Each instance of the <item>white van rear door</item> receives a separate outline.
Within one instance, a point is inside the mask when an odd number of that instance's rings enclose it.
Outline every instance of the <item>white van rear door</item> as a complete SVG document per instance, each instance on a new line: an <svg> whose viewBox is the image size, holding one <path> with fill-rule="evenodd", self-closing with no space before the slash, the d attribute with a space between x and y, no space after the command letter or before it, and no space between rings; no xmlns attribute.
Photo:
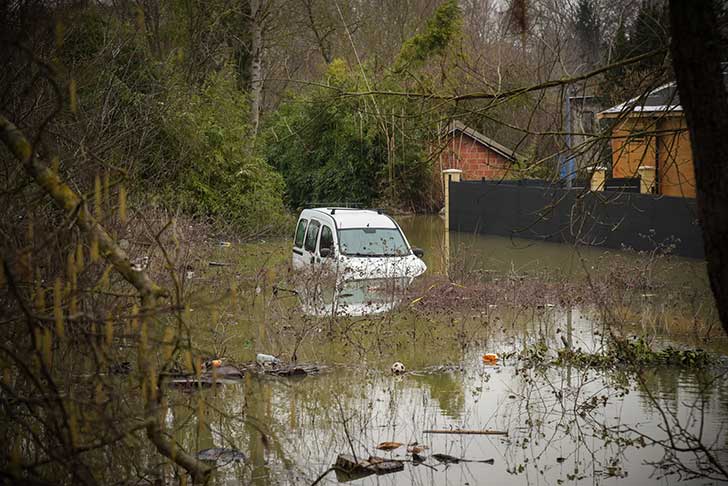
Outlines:
<svg viewBox="0 0 728 486"><path fill-rule="evenodd" d="M309 221L307 218L301 217L298 222L294 236L294 243L292 253L292 267L296 270L304 269L308 262L305 257L304 248L304 243Z"/></svg>
<svg viewBox="0 0 728 486"><path fill-rule="evenodd" d="M309 222L303 247L303 255L304 266L309 265L313 265L318 257L319 261L320 259L317 254L317 247L319 234L321 225L320 221L312 218Z"/></svg>

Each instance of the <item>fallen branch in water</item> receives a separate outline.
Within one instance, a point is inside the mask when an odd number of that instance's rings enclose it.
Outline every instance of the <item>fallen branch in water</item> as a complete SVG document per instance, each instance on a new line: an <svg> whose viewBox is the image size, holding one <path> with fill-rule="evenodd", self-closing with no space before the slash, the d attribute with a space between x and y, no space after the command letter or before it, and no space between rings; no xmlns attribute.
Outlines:
<svg viewBox="0 0 728 486"><path fill-rule="evenodd" d="M435 429L431 430L424 430L423 433L428 434L459 434L468 435L466 434L475 435L508 435L507 431L486 430L488 429L481 430L459 429Z"/></svg>

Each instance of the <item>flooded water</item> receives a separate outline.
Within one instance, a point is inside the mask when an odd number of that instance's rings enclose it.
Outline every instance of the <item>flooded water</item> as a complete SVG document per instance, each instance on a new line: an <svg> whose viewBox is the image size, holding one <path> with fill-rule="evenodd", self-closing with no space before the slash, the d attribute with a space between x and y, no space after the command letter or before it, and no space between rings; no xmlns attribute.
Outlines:
<svg viewBox="0 0 728 486"><path fill-rule="evenodd" d="M251 290L246 314L225 316L233 323L214 329L209 346L236 362L252 361L259 351L320 366L319 374L287 378L248 373L242 383L195 393L178 393L169 421L178 431L178 440L190 451L226 446L243 452L247 459L219 469L215 480L221 484L334 484L438 484L451 485L502 484L673 484L681 478L688 484L714 484L725 478L728 402L728 385L723 364L702 368L655 366L635 371L618 366L602 370L571 365L549 366L518 358L518 352L552 356L563 347L598 353L610 331L604 324L604 310L595 304L572 308L550 305L529 309L493 305L480 312L423 312L406 300L397 310L376 315L321 317L306 316L292 297L280 289L274 296L265 288L285 285L285 277L258 271L255 280L246 284ZM565 279L588 282L591 276L619 264L644 277L655 291L639 295L654 313L673 312L658 295L699 295L694 319L711 319L704 262L581 248L523 240L444 233L441 218L417 216L399 219L412 246L423 247L429 275L447 276L454 281L465 274L518 278ZM341 453L367 459L370 455L407 461L402 472L353 479L337 471L328 471ZM708 343L670 331L666 318L648 332L635 320L624 334L646 334L655 347L699 343L720 354L727 348L721 338ZM291 258L288 241L246 245L242 264L255 269ZM506 435L427 433L454 429L501 431ZM405 444L387 453L374 447L385 440ZM395 360L404 363L408 372L396 376L388 369ZM203 398L209 403L204 422L194 413ZM498 365L483 364L483 353L499 353ZM407 453L407 444L425 446L418 459ZM466 460L454 464L438 454Z"/></svg>

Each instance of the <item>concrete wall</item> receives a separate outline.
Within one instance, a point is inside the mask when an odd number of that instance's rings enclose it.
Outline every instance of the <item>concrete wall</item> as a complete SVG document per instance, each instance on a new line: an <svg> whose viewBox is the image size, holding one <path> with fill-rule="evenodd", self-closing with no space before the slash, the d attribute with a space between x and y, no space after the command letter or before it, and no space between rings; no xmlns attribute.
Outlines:
<svg viewBox="0 0 728 486"><path fill-rule="evenodd" d="M674 245L673 252L684 257L704 258L701 230L697 221L695 200L678 197L660 197L647 194L608 192L588 192L547 187L532 187L490 182L460 182L450 184L449 224L452 230L466 232L584 244L618 249L626 247L638 250L652 251L661 245Z"/></svg>

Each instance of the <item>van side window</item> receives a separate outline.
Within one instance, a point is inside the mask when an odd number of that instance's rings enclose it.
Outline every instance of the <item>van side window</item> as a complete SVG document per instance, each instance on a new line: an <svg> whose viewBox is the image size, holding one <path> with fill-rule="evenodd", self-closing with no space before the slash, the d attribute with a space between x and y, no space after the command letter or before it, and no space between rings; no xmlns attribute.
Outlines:
<svg viewBox="0 0 728 486"><path fill-rule="evenodd" d="M321 229L321 235L319 245L319 249L325 248L329 248L333 251L334 247L334 243L332 231L330 227L324 224Z"/></svg>
<svg viewBox="0 0 728 486"><path fill-rule="evenodd" d="M305 249L310 252L315 252L318 235L320 224L317 220L311 220L308 229L306 236L305 243Z"/></svg>
<svg viewBox="0 0 728 486"><path fill-rule="evenodd" d="M298 224L295 235L294 245L299 248L303 246L305 234L306 233L307 223L308 223L306 219L301 219Z"/></svg>

